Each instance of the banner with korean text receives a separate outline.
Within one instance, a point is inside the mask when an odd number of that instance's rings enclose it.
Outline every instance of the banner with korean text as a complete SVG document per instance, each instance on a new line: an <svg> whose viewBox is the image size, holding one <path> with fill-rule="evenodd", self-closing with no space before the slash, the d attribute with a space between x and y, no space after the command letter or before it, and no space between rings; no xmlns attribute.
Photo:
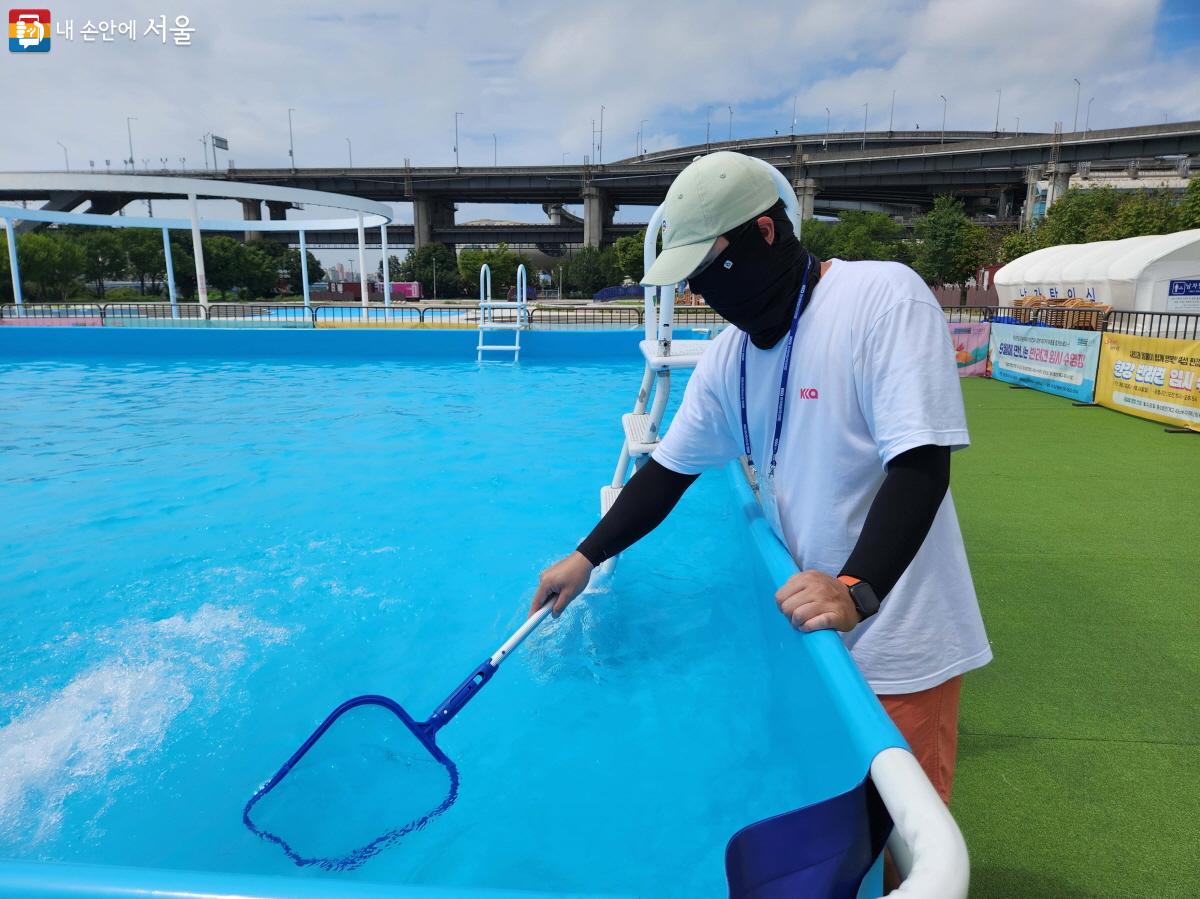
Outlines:
<svg viewBox="0 0 1200 899"><path fill-rule="evenodd" d="M1099 363L1100 333L1094 332L992 322L989 355L992 377L1001 380L1087 403L1093 402L1097 368Z"/></svg>
<svg viewBox="0 0 1200 899"><path fill-rule="evenodd" d="M952 323L948 325L960 377L985 376L987 372L989 343L991 324L987 322L967 322L965 323Z"/></svg>
<svg viewBox="0 0 1200 899"><path fill-rule="evenodd" d="M1095 401L1106 407L1159 422L1200 430L1200 341L1157 338L1105 333L1103 338Z"/></svg>

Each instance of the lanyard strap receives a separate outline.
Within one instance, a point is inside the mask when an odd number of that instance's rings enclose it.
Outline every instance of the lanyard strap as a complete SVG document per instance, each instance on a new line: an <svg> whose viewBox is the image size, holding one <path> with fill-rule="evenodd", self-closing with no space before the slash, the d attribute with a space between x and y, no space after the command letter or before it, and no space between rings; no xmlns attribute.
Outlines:
<svg viewBox="0 0 1200 899"><path fill-rule="evenodd" d="M785 405L793 346L801 314L804 310L813 256L809 253L805 267L800 290L784 350L784 361L778 397L771 455L769 463L769 476L773 477L776 464L776 458L781 438ZM748 419L746 393L746 357L749 334L744 334L739 355L740 374L739 391L741 422L745 454L751 471L755 472Z"/></svg>

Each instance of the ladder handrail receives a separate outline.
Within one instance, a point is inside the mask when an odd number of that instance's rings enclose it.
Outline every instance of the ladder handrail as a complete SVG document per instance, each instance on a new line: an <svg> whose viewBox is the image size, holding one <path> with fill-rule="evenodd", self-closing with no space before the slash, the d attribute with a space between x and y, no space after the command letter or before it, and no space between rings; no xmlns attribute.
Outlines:
<svg viewBox="0 0 1200 899"><path fill-rule="evenodd" d="M520 330L528 325L528 316L525 298L527 293L525 268L523 264L518 267L517 276L517 302L497 301L492 300L492 287L490 266L484 262L480 269L479 334L477 346L477 361L482 361L484 353L490 351L512 351L514 363L519 359L520 347ZM496 329L514 330L514 343L510 345L485 344L485 332ZM517 320L514 327L496 324L495 309L517 309Z"/></svg>
<svg viewBox="0 0 1200 899"><path fill-rule="evenodd" d="M490 301L492 296L492 286L490 266L486 263L481 266L479 278L481 307L486 301Z"/></svg>

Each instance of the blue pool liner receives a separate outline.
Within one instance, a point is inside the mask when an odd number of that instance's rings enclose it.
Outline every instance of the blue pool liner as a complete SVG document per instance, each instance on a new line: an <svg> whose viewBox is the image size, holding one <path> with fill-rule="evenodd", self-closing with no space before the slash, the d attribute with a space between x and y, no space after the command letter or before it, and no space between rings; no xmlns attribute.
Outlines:
<svg viewBox="0 0 1200 899"><path fill-rule="evenodd" d="M373 358L473 360L478 335L473 331L313 329L113 329L24 327L0 330L0 359L123 358ZM425 887L338 880L19 861L0 861L0 897L190 897L259 897L263 899L309 899L316 896L391 897L398 899L445 899L470 896L479 899L517 899L545 894L499 890ZM770 637L789 642L787 677L828 698L816 707L804 727L841 748L840 757L830 760L829 795L834 799L862 784L876 755L888 747L908 748L833 631L800 634L780 615ZM522 335L522 361L568 362L610 361L641 367L637 344L644 335L640 331L530 332ZM767 596L798 569L766 521L738 465L727 471L754 548L749 567ZM859 897L881 895L879 860L860 888ZM689 340L705 335L681 329L675 337ZM556 894L565 899L582 894Z"/></svg>

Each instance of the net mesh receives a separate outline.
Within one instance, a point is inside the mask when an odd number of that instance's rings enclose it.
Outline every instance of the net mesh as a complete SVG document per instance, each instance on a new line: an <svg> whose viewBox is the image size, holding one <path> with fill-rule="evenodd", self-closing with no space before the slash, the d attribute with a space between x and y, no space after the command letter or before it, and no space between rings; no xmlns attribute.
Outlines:
<svg viewBox="0 0 1200 899"><path fill-rule="evenodd" d="M314 865L329 870L345 870L356 866L448 809L457 796L458 774L454 764L435 747L421 738L418 727L393 702L380 698L335 711L287 767L252 798L245 808L244 823L262 837L276 843L299 865Z"/></svg>

